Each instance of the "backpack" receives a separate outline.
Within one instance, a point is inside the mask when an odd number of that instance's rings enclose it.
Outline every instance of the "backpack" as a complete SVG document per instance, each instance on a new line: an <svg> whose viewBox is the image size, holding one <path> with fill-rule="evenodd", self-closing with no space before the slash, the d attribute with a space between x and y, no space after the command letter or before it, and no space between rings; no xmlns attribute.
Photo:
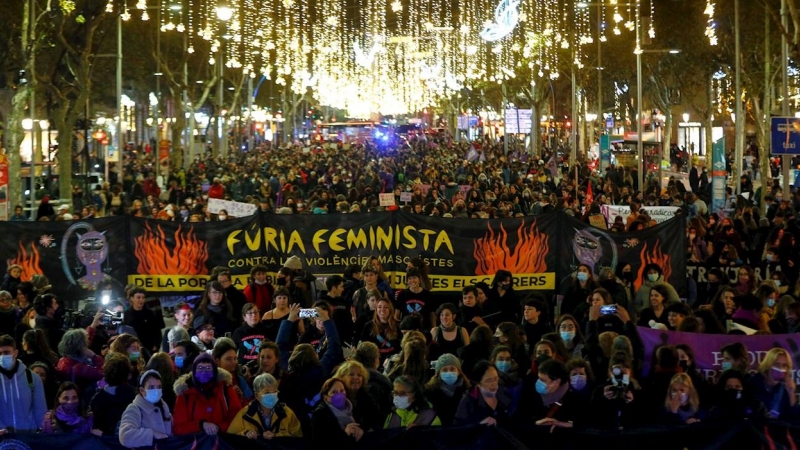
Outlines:
<svg viewBox="0 0 800 450"><path fill-rule="evenodd" d="M27 383L32 395L33 395L35 390L35 386L32 371L26 367L25 372Z"/></svg>

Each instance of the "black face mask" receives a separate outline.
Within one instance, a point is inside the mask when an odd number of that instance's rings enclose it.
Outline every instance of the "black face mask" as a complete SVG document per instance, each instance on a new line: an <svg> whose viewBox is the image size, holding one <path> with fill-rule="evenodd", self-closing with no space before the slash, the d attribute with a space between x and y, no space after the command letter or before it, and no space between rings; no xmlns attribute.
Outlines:
<svg viewBox="0 0 800 450"><path fill-rule="evenodd" d="M689 364L688 360L681 360L679 361L679 365L683 370L685 374L689 369Z"/></svg>
<svg viewBox="0 0 800 450"><path fill-rule="evenodd" d="M622 275L623 280L630 281L628 282L633 282L634 280L634 276L632 271L628 272L623 272Z"/></svg>
<svg viewBox="0 0 800 450"><path fill-rule="evenodd" d="M279 278L276 280L276 284L279 286L285 286L286 284L286 279L284 278Z"/></svg>
<svg viewBox="0 0 800 450"><path fill-rule="evenodd" d="M734 389L726 389L725 392L725 398L727 402L732 403L739 403L743 398L743 391L738 390Z"/></svg>

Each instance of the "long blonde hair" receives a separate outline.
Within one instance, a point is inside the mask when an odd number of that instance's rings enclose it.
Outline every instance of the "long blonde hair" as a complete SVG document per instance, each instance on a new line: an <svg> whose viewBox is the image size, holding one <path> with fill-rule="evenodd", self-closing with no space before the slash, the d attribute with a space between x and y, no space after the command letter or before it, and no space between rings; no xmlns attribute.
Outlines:
<svg viewBox="0 0 800 450"><path fill-rule="evenodd" d="M670 408L669 404L673 387L678 384L682 384L688 388L688 404L690 405L692 413L696 413L699 409L699 397L696 389L690 377L684 373L677 373L671 378L665 399L665 406L668 410Z"/></svg>
<svg viewBox="0 0 800 450"><path fill-rule="evenodd" d="M372 333L373 337L379 336L382 325L378 316L378 304L382 302L386 303L389 307L389 315L387 321L386 338L390 340L398 339L398 323L394 316L394 307L391 301L385 298L379 298L376 303L376 308L373 313L372 326Z"/></svg>

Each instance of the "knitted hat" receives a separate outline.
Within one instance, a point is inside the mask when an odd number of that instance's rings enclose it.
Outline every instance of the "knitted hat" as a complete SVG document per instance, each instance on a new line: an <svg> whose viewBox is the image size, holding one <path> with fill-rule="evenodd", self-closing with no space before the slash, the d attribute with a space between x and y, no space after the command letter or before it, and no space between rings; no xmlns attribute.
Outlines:
<svg viewBox="0 0 800 450"><path fill-rule="evenodd" d="M296 256L293 255L286 260L283 267L294 270L301 270L302 268L302 263L300 259Z"/></svg>
<svg viewBox="0 0 800 450"><path fill-rule="evenodd" d="M452 365L457 367L460 372L461 368L461 362L456 356L452 354L447 353L441 355L437 360L435 364L435 373L438 374L442 368L448 365Z"/></svg>
<svg viewBox="0 0 800 450"><path fill-rule="evenodd" d="M218 377L218 366L212 355L206 352L202 352L199 356L196 357L193 363L192 368L192 375L193 379L196 379L197 366L202 363L209 363L212 365L214 373L214 377L212 381L216 381Z"/></svg>

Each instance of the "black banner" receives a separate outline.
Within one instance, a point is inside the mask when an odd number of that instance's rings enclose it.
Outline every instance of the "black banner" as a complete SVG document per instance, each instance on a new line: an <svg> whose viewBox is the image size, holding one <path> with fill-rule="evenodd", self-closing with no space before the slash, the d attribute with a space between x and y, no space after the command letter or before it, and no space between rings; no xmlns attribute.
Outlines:
<svg viewBox="0 0 800 450"><path fill-rule="evenodd" d="M26 222L3 222L0 228L0 253L5 256L7 265L16 264L22 267L21 280L28 282L33 274L45 274L49 280L55 294L73 299L94 296L99 285L110 282L121 292L129 271L126 259L128 252L128 234L126 228L129 221L124 218L105 218L88 221Z"/></svg>
<svg viewBox="0 0 800 450"><path fill-rule="evenodd" d="M273 277L289 257L295 256L321 281L333 274L341 274L349 264L362 265L374 256L379 259L393 286L405 286L406 267L410 258L421 257L428 263L434 290L453 293L479 281L491 282L496 270L507 269L514 275L516 290L555 290L560 282L572 273L579 262L586 262L597 270L603 265L614 267L621 262L630 262L639 273L648 262L655 262L663 268L666 279L679 289L684 285L684 221L675 219L637 233L613 234L591 227L564 214L550 214L533 217L487 220L438 218L394 212L373 214L285 215L262 214L222 222L182 223L128 217L72 222L0 222L0 233L13 237L0 243L9 262L22 265L24 281L36 272L49 276L56 294L68 300L92 296L98 283L104 279L114 279L120 290L123 284L132 283L158 294L198 292L204 289L209 274L217 266L228 268L233 275L234 284L240 288L246 284L250 269L257 264L265 265Z"/></svg>
<svg viewBox="0 0 800 450"><path fill-rule="evenodd" d="M601 267L610 267L614 270L622 263L631 264L635 279L634 286L637 290L641 284L645 266L652 263L661 267L665 281L673 285L679 293L686 284L684 269L686 265L685 247L686 249L685 222L680 217L669 220L656 226L632 233L614 233L594 227L568 216L563 215L559 223L561 232L557 246L559 253L559 266L557 270L561 283L576 270L579 264L586 264L593 269L594 275L598 274Z"/></svg>

